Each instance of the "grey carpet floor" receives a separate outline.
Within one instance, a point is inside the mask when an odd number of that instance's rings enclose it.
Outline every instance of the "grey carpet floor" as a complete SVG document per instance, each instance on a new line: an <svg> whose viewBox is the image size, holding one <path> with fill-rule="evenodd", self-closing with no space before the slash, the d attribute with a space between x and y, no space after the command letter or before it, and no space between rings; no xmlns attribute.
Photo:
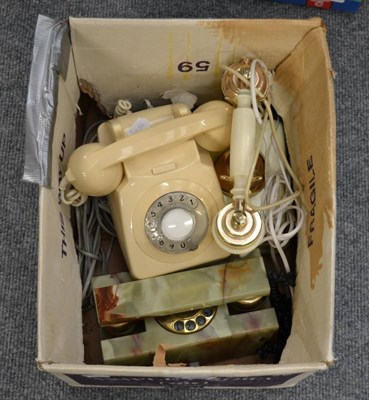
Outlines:
<svg viewBox="0 0 369 400"><path fill-rule="evenodd" d="M155 399L297 399L367 399L369 395L369 300L368 270L369 266L369 228L368 207L369 185L369 45L369 6L365 3L358 14L342 13L274 3L269 0L200 0L196 1L162 0L141 1L127 0L116 1L28 0L2 0L0 4L0 64L0 109L1 121L0 152L1 218L0 243L0 398L5 399ZM305 18L320 16L326 23L333 67L337 73L335 84L337 116L337 187L338 216L336 278L335 339L334 351L337 361L328 372L316 374L292 389L259 391L239 390L225 390L207 391L185 388L155 390L151 389L123 389L71 388L52 376L37 370L35 363L37 343L36 318L38 208L38 187L21 181L23 166L25 107L35 25L39 13L55 18L71 16L98 17L136 17L247 18Z"/></svg>

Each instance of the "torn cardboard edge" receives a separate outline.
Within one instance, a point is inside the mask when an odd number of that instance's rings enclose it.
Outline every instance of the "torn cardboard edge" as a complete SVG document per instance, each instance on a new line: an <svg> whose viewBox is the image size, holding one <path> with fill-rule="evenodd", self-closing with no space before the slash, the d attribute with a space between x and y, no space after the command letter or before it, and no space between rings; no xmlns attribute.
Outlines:
<svg viewBox="0 0 369 400"><path fill-rule="evenodd" d="M156 349L156 351L153 360L153 366L156 367L185 367L188 365L185 363L167 363L166 360L166 353L168 348L170 348L170 345L163 344L159 344Z"/></svg>

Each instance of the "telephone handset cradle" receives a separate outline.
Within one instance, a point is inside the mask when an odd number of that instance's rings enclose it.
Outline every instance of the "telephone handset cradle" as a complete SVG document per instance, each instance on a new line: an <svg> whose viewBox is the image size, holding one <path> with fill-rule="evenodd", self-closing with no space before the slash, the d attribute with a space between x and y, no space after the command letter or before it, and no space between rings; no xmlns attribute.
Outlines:
<svg viewBox="0 0 369 400"><path fill-rule="evenodd" d="M226 102L214 101L206 104L198 109L195 113L157 125L120 140L106 147L99 143L91 143L78 147L72 154L68 163L68 169L65 174L69 182L78 190L85 195L98 196L108 195L116 188L123 178L123 168L122 163L129 159L175 143L181 143L202 134L197 140L201 146L210 151L224 151L229 145L229 137L232 108Z"/></svg>

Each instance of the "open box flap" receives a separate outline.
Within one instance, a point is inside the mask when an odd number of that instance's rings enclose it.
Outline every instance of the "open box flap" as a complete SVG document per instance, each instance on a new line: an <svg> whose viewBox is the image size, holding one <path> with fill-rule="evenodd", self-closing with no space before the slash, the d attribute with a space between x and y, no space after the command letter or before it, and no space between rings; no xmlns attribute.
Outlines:
<svg viewBox="0 0 369 400"><path fill-rule="evenodd" d="M299 233L297 261L297 282L295 294L292 332L282 358L282 363L295 362L324 361L329 362L333 361L332 346L334 307L334 289L336 186L335 164L336 160L335 135L335 111L333 81L333 73L326 44L325 31L321 28L310 31L287 59L277 68L274 82L273 103L284 121L288 144L293 168L297 173L303 185L306 214L305 228Z"/></svg>
<svg viewBox="0 0 369 400"><path fill-rule="evenodd" d="M90 94L108 114L112 114L117 100L125 97L134 102L145 98L152 99L160 98L165 90L179 88L195 93L199 99L199 103L222 96L219 83L222 73L221 65L233 63L244 57L260 57L271 69L279 64L295 47L309 31L321 25L321 19L300 20L144 20L94 19L78 19L70 18L70 25L77 73L81 90Z"/></svg>
<svg viewBox="0 0 369 400"><path fill-rule="evenodd" d="M70 220L70 208L61 202L61 195L58 187L61 177L64 173L68 159L75 146L75 118L80 91L78 87L71 53L71 49L67 49L69 56L68 67L63 75L58 75L58 85L57 108L53 132L51 170L50 178L51 188L40 188L40 229L38 301L38 360L39 364L46 362L60 362L83 363L83 356L81 296L81 285L79 268L75 248L72 226Z"/></svg>

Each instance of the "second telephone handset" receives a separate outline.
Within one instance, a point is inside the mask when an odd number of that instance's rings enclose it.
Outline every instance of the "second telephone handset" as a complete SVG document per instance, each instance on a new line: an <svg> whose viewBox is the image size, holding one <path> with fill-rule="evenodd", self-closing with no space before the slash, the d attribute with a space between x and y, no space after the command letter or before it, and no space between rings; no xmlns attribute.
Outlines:
<svg viewBox="0 0 369 400"><path fill-rule="evenodd" d="M75 188L86 195L108 195L114 221L120 244L132 276L137 279L152 277L190 268L225 258L230 254L217 245L212 234L212 223L217 213L225 205L222 191L209 152L222 152L230 146L231 125L233 108L227 103L220 101L211 101L201 106L193 113L183 104L164 106L130 114L105 122L98 129L99 143L79 147L70 159L66 175Z"/></svg>

